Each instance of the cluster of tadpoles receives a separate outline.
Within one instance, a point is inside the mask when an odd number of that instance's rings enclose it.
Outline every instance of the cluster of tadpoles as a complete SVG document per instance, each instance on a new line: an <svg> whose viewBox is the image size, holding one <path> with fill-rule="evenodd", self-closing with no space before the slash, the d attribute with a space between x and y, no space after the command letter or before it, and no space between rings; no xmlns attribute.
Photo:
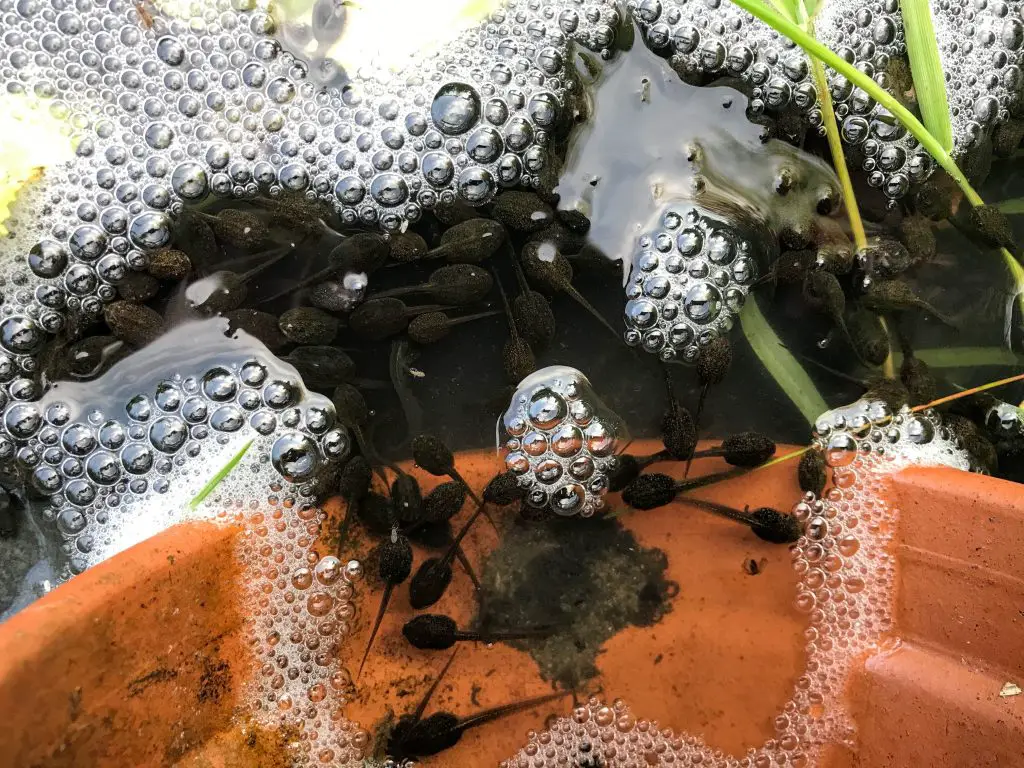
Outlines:
<svg viewBox="0 0 1024 768"><path fill-rule="evenodd" d="M387 475L360 454L352 458L342 470L339 490L348 507L340 531L343 544L352 518L358 519L370 533L383 537L377 549L377 573L385 588L356 677L362 673L395 589L408 580L410 605L419 612L437 603L452 583L454 562L458 560L478 590L481 584L462 548L463 539L480 517L487 517L487 510L507 507L523 500L525 492L512 471L496 474L478 496L456 469L452 452L439 438L423 434L413 440L413 455L416 465L433 476L449 477L424 496L415 477L396 466L388 465L394 474L386 496L372 489L374 471L383 477ZM395 725L388 742L388 756L398 759L434 754L455 744L465 730L559 697L561 693L499 707L462 719L444 711L424 718L423 712L436 686L436 681L413 715L405 715ZM551 627L521 628L504 632L462 629L451 617L441 614L423 613L406 622L401 633L413 647L423 650L445 650L460 642L487 642L552 635ZM430 528L445 528L463 508L468 498L476 504L473 512L439 556L426 557L414 571L414 557L410 539Z"/></svg>
<svg viewBox="0 0 1024 768"><path fill-rule="evenodd" d="M719 338L703 349L697 368L701 390L696 418L676 398L667 368L665 374L669 402L661 423L662 449L645 457L624 453L618 455L609 478L609 490L622 493L622 502L636 510L649 510L675 503L688 505L747 526L761 539L774 543L793 543L800 537L803 528L794 516L768 507L741 510L719 503L686 496L690 491L743 475L771 459L777 449L773 440L757 432L742 432L725 438L719 445L709 449L697 450L699 421L709 388L722 382L731 364L731 350L727 339ZM694 458L721 457L734 468L689 479L689 469ZM642 473L652 463L685 462L684 479L678 480L664 473Z"/></svg>

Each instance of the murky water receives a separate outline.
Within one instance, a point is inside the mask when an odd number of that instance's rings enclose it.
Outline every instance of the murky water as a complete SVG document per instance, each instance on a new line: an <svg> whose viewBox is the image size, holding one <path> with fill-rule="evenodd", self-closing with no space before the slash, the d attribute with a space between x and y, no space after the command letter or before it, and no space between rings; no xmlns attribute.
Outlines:
<svg viewBox="0 0 1024 768"><path fill-rule="evenodd" d="M438 603L462 624L548 627L553 637L513 640L521 675L602 696L540 734L543 717L497 748L485 725L466 733L511 766L668 764L698 758L711 765L815 765L825 744L856 745L855 728L841 695L853 658L878 648L892 630L891 527L900 513L881 498L882 477L907 464L944 465L1020 478L1020 384L942 414L908 408L1019 370L1020 314L1001 259L947 209L923 218L946 187L916 143L839 76L830 81L870 235L883 239L878 257L856 259L804 56L731 6L558 1L439 5L435 15L397 9L389 29L375 8L318 0L308 24L296 9L222 3L187 8L1 1L0 75L13 121L34 122L53 152L3 151L13 201L2 257L2 475L9 502L0 521L0 609L5 620L63 582L176 523L205 518L239 525L248 639L264 660L245 688L251 710L266 723L306 729L296 761L351 766L370 756L449 764L431 754L458 730L398 735L371 756L372 724L384 711L408 653L391 618L369 638L381 586L395 587L401 613L451 580L461 602ZM690 641L668 614L692 611L696 584L677 581L690 547L714 570L714 542L756 575L763 552L794 594L764 621L787 663L756 722L735 726L743 706L715 714L677 702L683 675L645 700L617 702L669 652ZM682 469L698 436L712 443L753 431L781 445L812 445L835 474L824 493L805 457L792 498L764 500L756 478L733 478L723 514L745 525L689 529L684 547L663 512L681 488L622 481L641 444ZM967 9L962 58L944 48L945 61L978 71L953 88L957 155L983 177L986 201L1017 197L1016 161L1004 138L1020 96L1021 8L1001 1ZM904 49L895 3L835 3L826 11L823 38L889 85ZM454 502L422 493L435 482L407 463L424 433L455 451ZM320 510L362 459L376 472L373 489L342 528ZM734 632L755 612L735 594L736 561L708 602ZM484 494L500 544L457 536L476 494ZM884 316L901 384L879 384L883 361L866 359L888 339L875 315ZM634 658L615 641L647 627L665 648ZM709 743L658 731L644 716L679 731L703 730ZM239 464L202 499L196 496L233 457ZM460 583L479 568L485 602ZM500 451L486 474L470 450ZM750 517L764 503L785 510L777 519ZM365 645L370 668L361 691L357 670ZM512 491L486 482L507 467ZM458 470L480 475L464 497ZM472 709L449 693L443 701L466 717ZM974 38L996 51L981 59Z"/></svg>

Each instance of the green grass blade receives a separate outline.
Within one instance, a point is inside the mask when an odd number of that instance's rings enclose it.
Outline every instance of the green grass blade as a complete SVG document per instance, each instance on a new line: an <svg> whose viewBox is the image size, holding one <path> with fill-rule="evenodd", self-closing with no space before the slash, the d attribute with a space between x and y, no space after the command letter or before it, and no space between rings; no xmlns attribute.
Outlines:
<svg viewBox="0 0 1024 768"><path fill-rule="evenodd" d="M1001 366L1012 367L1020 364L1021 358L1010 350L999 347L956 347L954 348L936 348L915 350L913 355L932 368L971 368L987 366ZM902 356L897 353L895 355L897 366L902 362Z"/></svg>
<svg viewBox="0 0 1024 768"><path fill-rule="evenodd" d="M1002 213L1011 215L1024 213L1024 198L1014 198L997 203L996 206Z"/></svg>
<svg viewBox="0 0 1024 768"><path fill-rule="evenodd" d="M740 315L741 327L751 347L772 377L809 423L813 424L828 408L812 381L796 359L784 346L761 312L754 296L750 294Z"/></svg>
<svg viewBox="0 0 1024 768"><path fill-rule="evenodd" d="M242 447L214 476L199 492L189 503L189 509L194 510L207 498L243 458L250 448L254 440L250 438Z"/></svg>
<svg viewBox="0 0 1024 768"><path fill-rule="evenodd" d="M918 106L925 126L947 153L952 152L953 142L945 80L929 2L925 0L901 0L901 6L908 54Z"/></svg>
<svg viewBox="0 0 1024 768"><path fill-rule="evenodd" d="M815 39L808 31L772 9L758 0L730 0L735 4L791 40L813 57L830 67L866 93L888 111L896 119L900 121L921 145L954 180L972 206L984 205L983 200L942 145L915 116L872 79ZM1024 269L1007 249L1003 248L999 250L1012 279L1012 298L1006 316L1004 334L1008 344L1011 336L1012 301L1016 301L1024 313Z"/></svg>

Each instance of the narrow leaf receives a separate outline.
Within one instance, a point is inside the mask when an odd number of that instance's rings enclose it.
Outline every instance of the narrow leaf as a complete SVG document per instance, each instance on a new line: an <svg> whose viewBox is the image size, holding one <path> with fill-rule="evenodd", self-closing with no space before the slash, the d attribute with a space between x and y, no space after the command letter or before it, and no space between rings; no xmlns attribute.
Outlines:
<svg viewBox="0 0 1024 768"><path fill-rule="evenodd" d="M1024 198L1014 198L997 203L996 206L1002 213L1010 215L1024 213Z"/></svg>
<svg viewBox="0 0 1024 768"><path fill-rule="evenodd" d="M908 54L918 106L925 126L947 153L952 152L953 142L945 80L929 0L901 0L901 6Z"/></svg>
<svg viewBox="0 0 1024 768"><path fill-rule="evenodd" d="M813 424L818 417L829 408L804 370L796 359L783 345L761 312L754 296L750 294L740 316L742 329L755 353L783 391L803 415L809 423Z"/></svg>
<svg viewBox="0 0 1024 768"><path fill-rule="evenodd" d="M1009 350L1001 347L956 347L954 348L936 348L915 350L913 355L929 366L935 368L971 368L987 366L1005 366L1010 367L1018 365L1021 361L1020 357ZM896 365L902 364L902 356L896 353Z"/></svg>
<svg viewBox="0 0 1024 768"><path fill-rule="evenodd" d="M199 492L192 500L189 505L189 509L194 510L207 498L243 458L251 446L254 440L250 438L242 447L214 476Z"/></svg>

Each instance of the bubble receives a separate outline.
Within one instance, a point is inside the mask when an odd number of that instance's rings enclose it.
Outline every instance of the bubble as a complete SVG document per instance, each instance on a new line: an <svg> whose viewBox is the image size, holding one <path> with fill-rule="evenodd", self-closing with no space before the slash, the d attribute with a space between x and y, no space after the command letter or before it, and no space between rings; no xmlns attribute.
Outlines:
<svg viewBox="0 0 1024 768"><path fill-rule="evenodd" d="M466 132L479 120L481 106L480 97L472 87L463 83L451 82L439 89L433 99L430 112L433 123L445 135L458 135Z"/></svg>
<svg viewBox="0 0 1024 768"><path fill-rule="evenodd" d="M166 453L173 453L179 450L184 444L188 436L188 428L182 420L173 416L166 416L156 420L150 428L149 437L152 444L157 450Z"/></svg>
<svg viewBox="0 0 1024 768"><path fill-rule="evenodd" d="M531 398L528 410L528 416L531 423L539 429L544 430L552 429L560 423L567 415L567 407L565 401L558 395L550 389L542 389Z"/></svg>
<svg viewBox="0 0 1024 768"><path fill-rule="evenodd" d="M722 306L722 297L720 291L715 287L705 282L701 282L691 288L687 293L684 299L684 310L687 316L695 322L701 324L709 323L719 316Z"/></svg>
<svg viewBox="0 0 1024 768"><path fill-rule="evenodd" d="M275 441L271 450L271 460L274 467L288 482L295 482L308 479L316 473L320 465L320 459L315 445L311 439L297 432L290 432L284 434Z"/></svg>

